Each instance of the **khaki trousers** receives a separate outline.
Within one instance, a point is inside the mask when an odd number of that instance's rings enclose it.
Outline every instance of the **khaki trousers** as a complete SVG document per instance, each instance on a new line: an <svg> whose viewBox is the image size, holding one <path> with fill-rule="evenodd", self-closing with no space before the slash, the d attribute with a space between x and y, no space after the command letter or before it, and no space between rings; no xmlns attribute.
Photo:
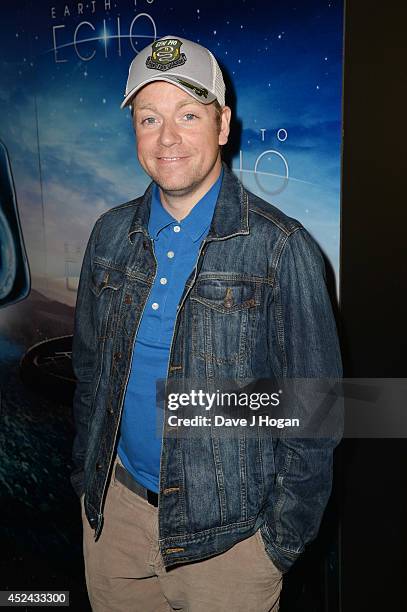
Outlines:
<svg viewBox="0 0 407 612"><path fill-rule="evenodd" d="M93 612L167 612L175 610L186 612L277 612L282 582L282 574L268 557L259 530L255 535L240 542L227 551L214 557L165 570L158 547L158 510L115 479L113 470L105 504L103 529L98 541L94 541L94 533L85 519L82 499L83 547L87 588Z"/></svg>

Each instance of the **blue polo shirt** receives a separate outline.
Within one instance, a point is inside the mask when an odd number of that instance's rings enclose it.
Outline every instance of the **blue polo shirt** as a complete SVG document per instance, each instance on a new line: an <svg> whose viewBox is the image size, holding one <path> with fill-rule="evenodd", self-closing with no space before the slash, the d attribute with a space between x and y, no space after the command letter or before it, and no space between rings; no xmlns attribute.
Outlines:
<svg viewBox="0 0 407 612"><path fill-rule="evenodd" d="M154 251L157 262L157 273L142 316L134 346L131 369L124 402L118 449L120 459L125 467L140 484L157 493L159 489L159 476L162 435L162 410L157 406L156 395L156 380L166 378L171 343L177 308L187 280L195 265L201 243L208 232L213 215L221 184L223 171L220 176L211 188L194 206L188 215L179 222L171 216L161 204L158 186L154 185L148 229L154 245Z"/></svg>

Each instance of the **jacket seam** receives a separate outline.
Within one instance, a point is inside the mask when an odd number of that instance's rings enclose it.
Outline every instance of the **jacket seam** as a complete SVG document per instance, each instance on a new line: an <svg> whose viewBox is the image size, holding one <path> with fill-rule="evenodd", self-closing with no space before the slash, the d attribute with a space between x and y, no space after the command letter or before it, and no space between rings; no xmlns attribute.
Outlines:
<svg viewBox="0 0 407 612"><path fill-rule="evenodd" d="M275 310L276 314L276 320L277 336L282 353L283 365L283 370L282 374L283 378L286 377L288 368L285 344L285 335L284 322L281 301L281 295L279 277L279 268L283 253L288 242L290 236L303 228L299 226L290 233L292 234L287 235L281 245L281 249L276 249L276 253L272 263L273 273L273 292L276 306Z"/></svg>
<svg viewBox="0 0 407 612"><path fill-rule="evenodd" d="M131 269L127 267L125 269L118 267L120 266L113 265L105 260L95 255L93 263L103 268L115 271L120 273L126 277L132 280L138 280L145 283L145 284L150 286L152 284L152 280L144 275L140 273L135 272Z"/></svg>
<svg viewBox="0 0 407 612"><path fill-rule="evenodd" d="M301 229L301 225L298 224L291 229L289 229L279 222L276 219L265 212L256 209L249 206L249 211L260 216L264 218L280 229L287 237L299 229Z"/></svg>

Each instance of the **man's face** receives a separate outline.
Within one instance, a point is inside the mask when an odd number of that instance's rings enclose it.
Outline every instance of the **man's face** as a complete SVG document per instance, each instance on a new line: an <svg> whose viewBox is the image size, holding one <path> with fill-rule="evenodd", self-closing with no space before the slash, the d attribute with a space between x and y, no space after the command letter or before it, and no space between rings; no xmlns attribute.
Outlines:
<svg viewBox="0 0 407 612"><path fill-rule="evenodd" d="M195 193L203 195L211 186L220 172L221 164L219 145L226 144L229 132L230 110L227 106L222 109L220 130L216 118L216 110L212 104L204 105L175 85L164 81L157 81L147 85L137 93L133 105L134 113L133 118L137 142L137 152L140 163L149 176L160 186L163 192L175 196Z"/></svg>

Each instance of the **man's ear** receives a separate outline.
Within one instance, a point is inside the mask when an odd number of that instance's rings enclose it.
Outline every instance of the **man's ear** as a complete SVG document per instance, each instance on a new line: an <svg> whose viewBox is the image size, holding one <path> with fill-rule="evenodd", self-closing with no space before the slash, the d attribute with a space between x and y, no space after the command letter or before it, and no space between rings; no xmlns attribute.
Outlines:
<svg viewBox="0 0 407 612"><path fill-rule="evenodd" d="M221 118L219 136L219 145L224 145L227 143L229 134L230 132L231 110L228 106L224 106L221 110Z"/></svg>

